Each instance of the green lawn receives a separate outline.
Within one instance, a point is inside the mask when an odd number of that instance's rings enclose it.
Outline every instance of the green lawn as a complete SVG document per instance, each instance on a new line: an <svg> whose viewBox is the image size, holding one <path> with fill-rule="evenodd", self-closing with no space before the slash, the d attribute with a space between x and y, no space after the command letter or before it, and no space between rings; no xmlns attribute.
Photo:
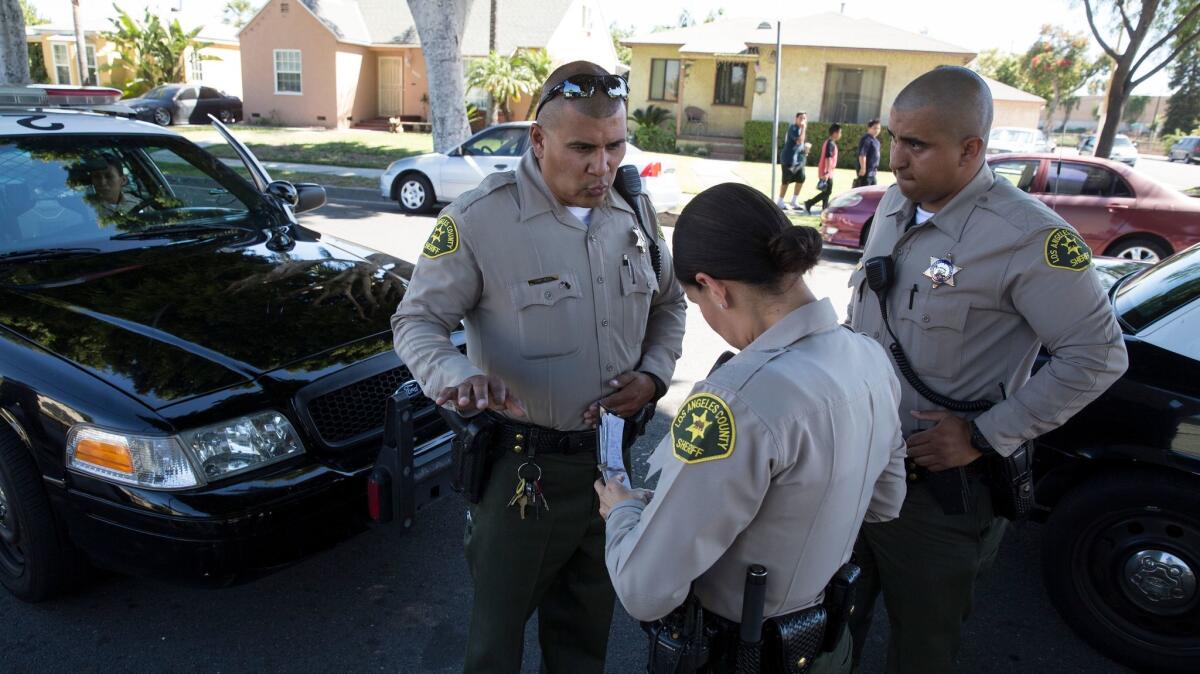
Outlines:
<svg viewBox="0 0 1200 674"><path fill-rule="evenodd" d="M236 137L247 145L261 161L270 161L373 168L383 169L394 160L432 151L432 138L429 134L407 133L392 134L378 131L343 129L330 130L263 127L236 125L232 129ZM175 130L193 141L217 143L208 147L209 151L222 158L232 158L236 155L215 130L204 126L183 126Z"/></svg>

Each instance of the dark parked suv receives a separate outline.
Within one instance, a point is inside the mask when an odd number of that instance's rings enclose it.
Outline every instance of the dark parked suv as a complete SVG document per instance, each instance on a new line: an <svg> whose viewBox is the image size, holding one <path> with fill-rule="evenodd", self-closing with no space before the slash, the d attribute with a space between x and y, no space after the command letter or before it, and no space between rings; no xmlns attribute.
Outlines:
<svg viewBox="0 0 1200 674"><path fill-rule="evenodd" d="M187 140L154 125L93 113L19 107L11 94L0 118L0 582L22 600L42 600L70 584L82 562L131 573L225 582L283 564L360 530L367 520L366 483L383 435L385 401L411 379L392 349L389 318L406 287L409 263L307 230L293 216L325 202L323 188L273 181L248 151L228 136L246 163L242 176ZM439 490L449 463L448 430L418 389L414 392L415 466L426 498Z"/></svg>

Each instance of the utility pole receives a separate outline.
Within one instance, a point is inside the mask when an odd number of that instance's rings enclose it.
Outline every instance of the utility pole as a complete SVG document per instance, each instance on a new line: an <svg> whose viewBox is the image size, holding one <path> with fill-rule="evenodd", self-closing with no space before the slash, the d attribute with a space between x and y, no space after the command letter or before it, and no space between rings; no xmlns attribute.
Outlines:
<svg viewBox="0 0 1200 674"><path fill-rule="evenodd" d="M83 85L93 85L97 83L90 81L86 63L86 44L81 19L80 0L71 0L76 44L76 54L80 83Z"/></svg>

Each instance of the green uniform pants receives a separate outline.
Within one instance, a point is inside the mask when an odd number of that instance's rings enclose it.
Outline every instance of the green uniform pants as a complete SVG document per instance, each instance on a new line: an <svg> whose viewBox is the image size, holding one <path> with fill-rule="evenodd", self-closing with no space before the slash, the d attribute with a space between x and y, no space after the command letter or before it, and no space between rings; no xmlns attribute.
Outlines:
<svg viewBox="0 0 1200 674"><path fill-rule="evenodd" d="M536 515L530 507L522 521L517 507L508 507L517 485L517 470L527 457L508 451L495 461L482 501L469 508L465 543L467 563L476 587L464 668L467 673L517 674L521 668L525 625L536 608L543 672L571 674L602 673L615 598L604 560L605 532L592 482L597 478L596 460L592 453L538 455L536 462L542 469L541 484L551 510ZM531 465L521 473L527 477L537 474Z"/></svg>
<svg viewBox="0 0 1200 674"><path fill-rule="evenodd" d="M857 667L871 621L875 599L882 589L890 625L887 664L888 674L940 674L952 672L959 645L961 627L970 613L977 575L992 564L1005 530L1006 520L994 517L988 488L977 478L970 479L974 507L962 515L945 515L926 485L911 483L898 520L863 525L855 549L855 557L863 571L851 624L854 641L854 662Z"/></svg>

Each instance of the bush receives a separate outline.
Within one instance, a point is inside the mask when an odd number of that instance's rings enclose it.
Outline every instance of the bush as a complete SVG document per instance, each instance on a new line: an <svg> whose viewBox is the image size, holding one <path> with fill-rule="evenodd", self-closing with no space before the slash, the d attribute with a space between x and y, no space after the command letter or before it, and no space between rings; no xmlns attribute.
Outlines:
<svg viewBox="0 0 1200 674"><path fill-rule="evenodd" d="M643 151L673 153L676 149L675 143L676 139L674 131L663 127L647 126L639 126L634 133L633 143Z"/></svg>
<svg viewBox="0 0 1200 674"><path fill-rule="evenodd" d="M743 135L746 161L771 161L771 122L752 120L745 123ZM866 132L866 126L861 124L841 124L842 135L838 145L838 168L852 169L856 170L858 165L857 150L860 139ZM818 165L820 149L828 136L829 122L808 122L806 140L813 145L807 156L807 166L814 166ZM879 137L881 144L881 153L879 170L887 170L889 165L890 151L890 140L884 132ZM781 152L790 122L781 122L779 129L779 151Z"/></svg>

